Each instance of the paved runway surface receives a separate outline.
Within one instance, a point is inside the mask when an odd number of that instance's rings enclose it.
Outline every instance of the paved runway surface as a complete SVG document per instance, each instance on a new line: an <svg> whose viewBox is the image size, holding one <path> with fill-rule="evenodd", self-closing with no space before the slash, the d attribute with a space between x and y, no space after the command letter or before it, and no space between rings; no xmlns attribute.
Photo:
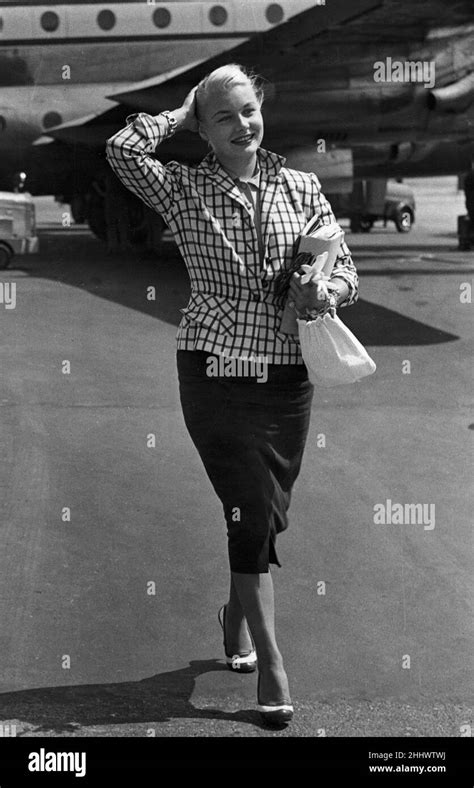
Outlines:
<svg viewBox="0 0 474 788"><path fill-rule="evenodd" d="M418 222L409 236L379 226L369 235L346 236L362 278L360 303L340 314L368 347L379 367L376 375L355 386L315 392L311 431L291 510L291 529L279 539L282 569L274 569L279 640L287 665L296 712L294 724L281 733L262 728L255 710L256 676L235 676L225 669L216 611L226 598L228 584L225 529L220 507L184 427L179 406L174 354L176 325L188 294L187 273L170 244L161 260L111 258L84 227L61 228L58 208L40 200L41 252L38 257L18 258L0 280L16 284L16 308L7 310L1 302L0 461L0 722L17 725L17 735L148 736L462 736L472 723L472 439L472 304L461 303L462 283L472 282L473 253L456 251L455 216L465 210L452 178L418 187ZM421 503L436 515L425 523L375 524L374 506L387 503ZM156 301L147 300L147 287L156 286ZM156 434L156 448L146 447L149 433ZM61 372L64 360L71 362L70 375ZM70 509L70 522L61 518L65 507Z"/></svg>

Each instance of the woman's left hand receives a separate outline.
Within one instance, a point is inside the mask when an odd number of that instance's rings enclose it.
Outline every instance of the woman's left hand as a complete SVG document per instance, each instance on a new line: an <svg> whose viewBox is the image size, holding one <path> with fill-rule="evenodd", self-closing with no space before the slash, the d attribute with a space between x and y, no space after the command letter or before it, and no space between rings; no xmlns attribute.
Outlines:
<svg viewBox="0 0 474 788"><path fill-rule="evenodd" d="M318 287L316 283L312 282L301 285L301 274L294 273L290 282L289 293L288 297L291 305L292 302L297 313L303 313L307 310L317 310L322 316L329 310L329 301L324 293L322 298L318 298Z"/></svg>

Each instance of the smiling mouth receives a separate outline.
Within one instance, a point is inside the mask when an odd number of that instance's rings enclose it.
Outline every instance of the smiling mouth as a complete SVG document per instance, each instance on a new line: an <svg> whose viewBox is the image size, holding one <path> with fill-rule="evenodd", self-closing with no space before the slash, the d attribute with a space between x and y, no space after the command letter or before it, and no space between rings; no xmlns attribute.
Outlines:
<svg viewBox="0 0 474 788"><path fill-rule="evenodd" d="M243 135L240 137L233 139L232 142L234 144L241 145L245 145L252 141L254 138L254 134L252 133L248 133L250 134Z"/></svg>

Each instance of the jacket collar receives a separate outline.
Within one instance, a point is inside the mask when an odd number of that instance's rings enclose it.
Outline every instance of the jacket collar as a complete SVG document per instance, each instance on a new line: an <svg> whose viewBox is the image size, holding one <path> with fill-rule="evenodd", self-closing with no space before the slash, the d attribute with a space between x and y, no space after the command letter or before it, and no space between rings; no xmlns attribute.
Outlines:
<svg viewBox="0 0 474 788"><path fill-rule="evenodd" d="M280 170L286 161L284 157L261 148L257 149L257 160L263 189L260 206L263 245L266 253L272 229L272 210L281 180ZM248 210L245 200L240 189L232 177L222 166L215 156L214 152L210 152L197 167L214 180L215 186Z"/></svg>
<svg viewBox="0 0 474 788"><path fill-rule="evenodd" d="M201 162L198 166L199 169L212 177L223 190L232 192L236 188L234 179L222 166L212 150ZM279 172L286 160L284 157L262 148L258 148L257 153L257 162L262 178L268 181L274 181L278 179Z"/></svg>
<svg viewBox="0 0 474 788"><path fill-rule="evenodd" d="M233 179L235 183L239 186L246 185L250 184L257 188L261 187L260 186L260 175L261 173L258 162L257 162L255 170L251 177L244 180L237 177Z"/></svg>

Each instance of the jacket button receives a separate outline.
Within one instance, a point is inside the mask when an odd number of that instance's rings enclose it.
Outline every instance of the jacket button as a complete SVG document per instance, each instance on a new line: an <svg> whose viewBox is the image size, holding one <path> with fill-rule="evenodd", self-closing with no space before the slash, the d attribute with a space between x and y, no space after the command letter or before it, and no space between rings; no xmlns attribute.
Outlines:
<svg viewBox="0 0 474 788"><path fill-rule="evenodd" d="M262 284L263 289L268 289L269 285L269 282L267 281L263 281Z"/></svg>
<svg viewBox="0 0 474 788"><path fill-rule="evenodd" d="M252 296L252 300L256 302L260 301L261 297L260 294L256 293L253 293Z"/></svg>

